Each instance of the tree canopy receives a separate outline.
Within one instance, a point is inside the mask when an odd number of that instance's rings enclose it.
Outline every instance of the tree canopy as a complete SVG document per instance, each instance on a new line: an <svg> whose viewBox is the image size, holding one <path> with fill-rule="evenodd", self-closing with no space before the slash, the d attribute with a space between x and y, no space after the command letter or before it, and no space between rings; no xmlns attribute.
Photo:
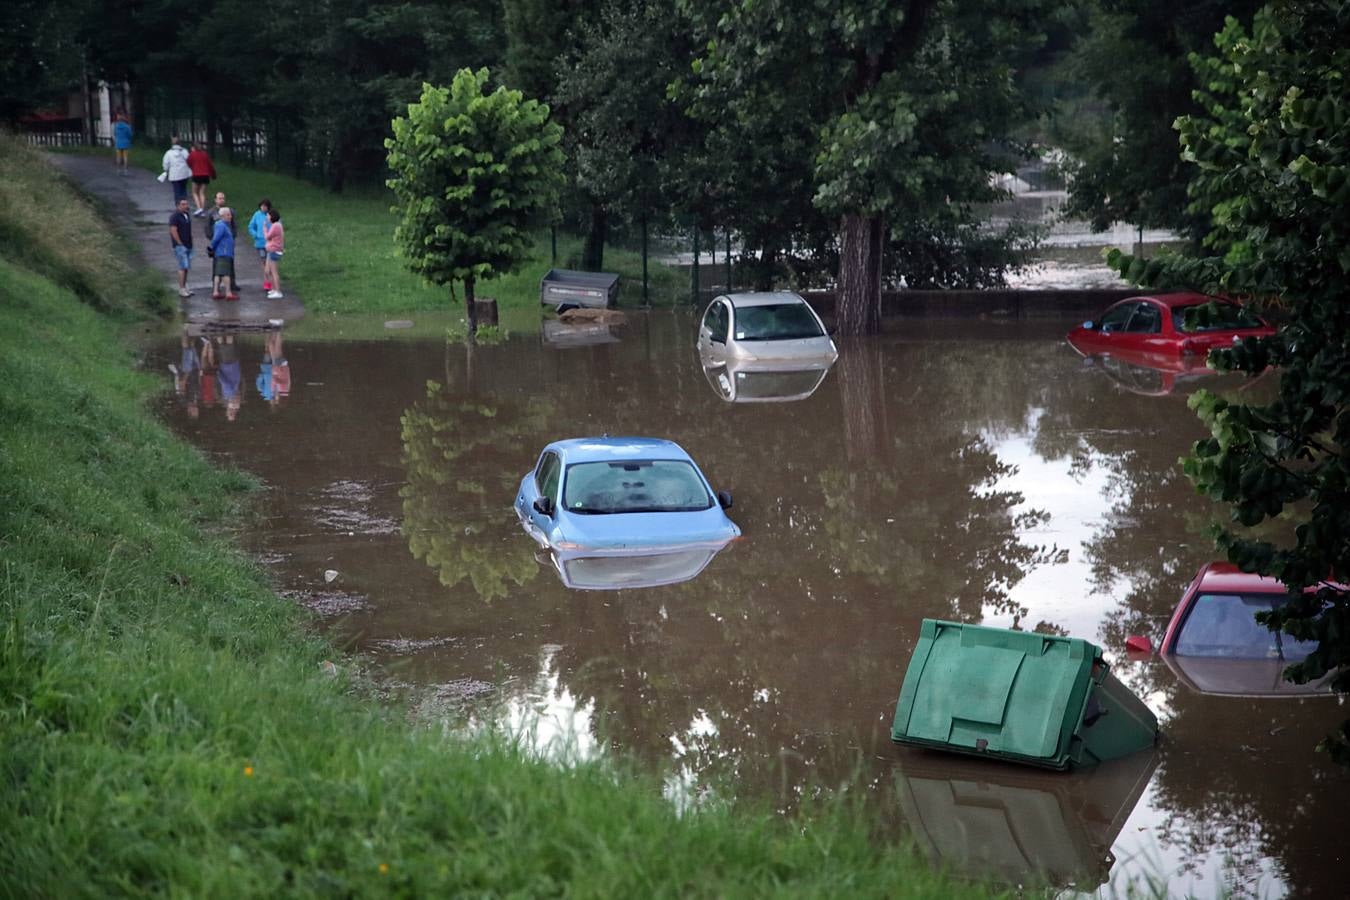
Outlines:
<svg viewBox="0 0 1350 900"><path fill-rule="evenodd" d="M409 267L435 285L463 282L470 335L475 331L474 288L476 280L508 273L525 259L533 227L554 206L562 169L561 128L548 120L548 107L502 86L488 92L488 70L461 70L448 89L424 84L421 100L408 106L407 116L393 120L393 137L385 141L391 178L387 182L398 202L393 210L402 217L394 236Z"/></svg>
<svg viewBox="0 0 1350 900"><path fill-rule="evenodd" d="M1271 625L1302 639L1318 639L1318 650L1287 673L1296 681L1314 680L1350 662L1350 592L1333 583L1350 571L1350 461L1343 451L1350 439L1350 301L1345 284L1350 272L1350 102L1350 7L1332 0L1285 0L1259 10L1249 28L1230 16L1217 38L1217 57L1192 56L1202 87L1196 94L1202 112L1178 120L1185 159L1195 167L1191 194L1212 213L1215 253L1196 257L1169 256L1149 261L1116 254L1111 261L1127 278L1150 287L1182 286L1274 306L1283 323L1271 339L1250 339L1210 355L1214 366L1255 374L1275 365L1280 371L1279 395L1268 403L1230 401L1201 391L1191 403L1213 434L1196 445L1184 468L1201 492L1231 504L1231 525L1217 530L1218 543L1242 569L1278 577L1295 592L1290 603L1268 618ZM1350 728L1345 726L1325 744L1338 758L1350 762ZM1350 669L1334 677L1335 688L1350 691Z"/></svg>

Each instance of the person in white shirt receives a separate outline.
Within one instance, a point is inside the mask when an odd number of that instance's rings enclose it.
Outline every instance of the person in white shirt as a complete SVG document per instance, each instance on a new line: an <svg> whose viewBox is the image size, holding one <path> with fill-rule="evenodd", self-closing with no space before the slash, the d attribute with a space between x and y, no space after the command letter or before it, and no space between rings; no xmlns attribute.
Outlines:
<svg viewBox="0 0 1350 900"><path fill-rule="evenodd" d="M171 140L171 146L164 155L162 162L164 172L173 189L174 195L174 206L177 207L178 201L187 197L188 185L191 175L191 170L187 162L188 152L181 144L180 136L174 135Z"/></svg>

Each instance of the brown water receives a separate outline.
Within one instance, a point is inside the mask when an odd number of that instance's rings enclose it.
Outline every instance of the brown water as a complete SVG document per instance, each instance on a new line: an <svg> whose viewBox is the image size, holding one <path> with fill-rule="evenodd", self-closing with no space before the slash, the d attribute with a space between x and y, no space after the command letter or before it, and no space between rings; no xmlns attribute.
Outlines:
<svg viewBox="0 0 1350 900"><path fill-rule="evenodd" d="M725 401L732 381L744 396L810 391L799 377L719 381L698 366L690 316L659 311L610 333L521 335L472 351L439 341L284 342L293 382L288 397L264 401L258 383L265 336L239 336L245 390L235 413L167 393L163 415L206 452L258 474L269 486L245 543L270 565L281 592L310 607L345 645L375 660L390 681L416 687L428 713L529 722L540 746L567 738L574 755L619 751L658 769L674 802L734 791L793 809L803 795L859 774L885 821L902 823L934 858L1017 882L1036 869L1058 884L1085 887L1153 874L1173 893L1344 897L1342 821L1350 780L1311 750L1318 737L1350 711L1334 699L1261 701L1199 696L1157 663L1126 663L1121 649L1129 633L1160 633L1188 581L1212 552L1204 531L1213 511L1196 497L1174 463L1201 433L1179 386L1154 373L1087 365L1061 340L1064 324L906 322L885 337L843 345L841 358L810 396L783 403ZM1121 676L1157 711L1165 733L1157 751L1079 774L1056 774L899 750L888 739L896 696L923 616L1070 634L1103 644ZM716 488L734 492L733 518L746 534L689 582L621 591L571 591L517 523L511 505L520 478L549 439L600 433L669 436L692 452ZM152 348L154 365L177 361L177 341Z"/></svg>

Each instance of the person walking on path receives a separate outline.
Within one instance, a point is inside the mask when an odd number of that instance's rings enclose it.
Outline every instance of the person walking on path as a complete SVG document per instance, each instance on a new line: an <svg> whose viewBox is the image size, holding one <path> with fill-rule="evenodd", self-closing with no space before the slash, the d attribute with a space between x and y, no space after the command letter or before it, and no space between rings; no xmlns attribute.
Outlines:
<svg viewBox="0 0 1350 900"><path fill-rule="evenodd" d="M128 175L128 158L133 139L133 129L124 111L119 111L116 121L113 126L113 139L115 154L115 164L119 175L124 177Z"/></svg>
<svg viewBox="0 0 1350 900"><path fill-rule="evenodd" d="M210 246L213 257L213 299L239 300L239 295L231 287L234 274L234 258L235 240L232 225L232 212L227 206L219 209L219 219L216 223Z"/></svg>
<svg viewBox="0 0 1350 900"><path fill-rule="evenodd" d="M221 212L226 206L226 194L222 191L217 191L215 195L215 205L206 212L205 235L209 242L215 234L215 227L221 217ZM239 289L235 274L231 272L230 291L237 293ZM237 227L232 218L229 223L231 238L237 237Z"/></svg>
<svg viewBox="0 0 1350 900"><path fill-rule="evenodd" d="M192 191L195 208L193 215L200 217L205 214L206 194L206 187L217 175L214 165L207 152L199 142L193 142L192 149L187 156L187 162L191 171Z"/></svg>
<svg viewBox="0 0 1350 900"><path fill-rule="evenodd" d="M177 272L180 297L185 298L192 296L193 292L187 288L187 278L190 268L193 251L193 241L191 221L188 212L189 207L187 198L178 200L177 210L169 218L169 229L173 250L177 264Z"/></svg>
<svg viewBox="0 0 1350 900"><path fill-rule="evenodd" d="M171 146L164 155L162 161L164 176L170 183L173 189L175 207L178 201L187 197L187 186L192 173L188 163L188 151L182 148L180 136L174 135L171 139Z"/></svg>
<svg viewBox="0 0 1350 900"><path fill-rule="evenodd" d="M258 208L250 219L247 229L254 242L262 270L263 290L271 290L272 286L268 280L266 241L266 229L270 221L268 213L271 207L270 200L265 198L259 201Z"/></svg>
<svg viewBox="0 0 1350 900"><path fill-rule="evenodd" d="M278 266L284 252L284 230L278 210L274 207L268 209L270 223L265 230L267 258L265 266L265 284L271 284L267 295L268 299L282 299L283 295L280 289L280 284Z"/></svg>

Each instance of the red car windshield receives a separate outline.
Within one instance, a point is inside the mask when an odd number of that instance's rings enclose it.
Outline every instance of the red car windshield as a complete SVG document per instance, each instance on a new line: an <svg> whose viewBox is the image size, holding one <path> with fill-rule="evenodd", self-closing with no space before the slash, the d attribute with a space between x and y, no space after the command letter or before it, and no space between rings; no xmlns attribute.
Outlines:
<svg viewBox="0 0 1350 900"><path fill-rule="evenodd" d="M1244 307L1228 303L1215 303L1173 307L1172 312L1173 327L1178 332L1190 334L1219 331L1260 328L1264 326L1259 318ZM1210 309L1208 315L1199 311L1208 305Z"/></svg>
<svg viewBox="0 0 1350 900"><path fill-rule="evenodd" d="M1194 602L1175 643L1174 653L1179 656L1216 657L1238 659L1280 659L1290 663L1302 661L1316 646L1316 641L1300 641L1287 634L1271 631L1254 619L1257 612L1270 610L1284 598L1277 595L1237 595L1201 594Z"/></svg>

